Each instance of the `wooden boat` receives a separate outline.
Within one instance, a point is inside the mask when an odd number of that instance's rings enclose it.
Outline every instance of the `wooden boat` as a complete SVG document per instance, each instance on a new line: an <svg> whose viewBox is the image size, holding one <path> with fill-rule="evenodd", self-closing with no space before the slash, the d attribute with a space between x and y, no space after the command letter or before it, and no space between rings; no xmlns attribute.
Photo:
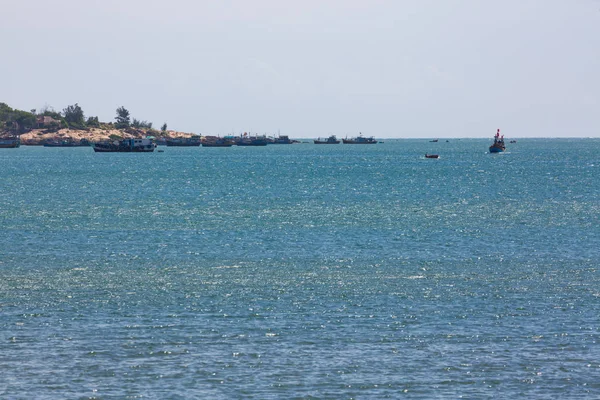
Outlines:
<svg viewBox="0 0 600 400"><path fill-rule="evenodd" d="M15 137L10 137L0 138L0 148L16 148L20 147L20 138L17 136L13 136Z"/></svg>
<svg viewBox="0 0 600 400"><path fill-rule="evenodd" d="M437 154L427 154L426 152L425 157L426 158L430 158L435 159L439 158L439 155Z"/></svg>
<svg viewBox="0 0 600 400"><path fill-rule="evenodd" d="M337 139L335 135L331 135L326 139L321 140L321 138L314 140L314 144L339 144L340 142L341 141Z"/></svg>
<svg viewBox="0 0 600 400"><path fill-rule="evenodd" d="M94 147L94 152L153 152L156 146L154 142L150 139L122 139L124 140L119 140L104 142L95 143L93 149Z"/></svg>

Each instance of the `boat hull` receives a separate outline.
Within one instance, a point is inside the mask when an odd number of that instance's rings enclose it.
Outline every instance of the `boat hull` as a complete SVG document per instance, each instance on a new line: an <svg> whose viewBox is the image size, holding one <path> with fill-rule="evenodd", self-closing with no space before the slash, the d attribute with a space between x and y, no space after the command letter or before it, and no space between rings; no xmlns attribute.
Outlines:
<svg viewBox="0 0 600 400"><path fill-rule="evenodd" d="M179 143L174 143L166 142L166 146L169 147L197 147L201 145L201 142Z"/></svg>
<svg viewBox="0 0 600 400"><path fill-rule="evenodd" d="M501 147L490 146L489 148L489 152L492 153L499 153L504 152L505 149Z"/></svg>
<svg viewBox="0 0 600 400"><path fill-rule="evenodd" d="M359 137L348 139L342 139L343 144L377 144L378 142L374 138L370 137L371 138L367 138L360 136Z"/></svg>
<svg viewBox="0 0 600 400"><path fill-rule="evenodd" d="M0 148L16 148L20 147L20 140L18 139L0 139Z"/></svg>
<svg viewBox="0 0 600 400"><path fill-rule="evenodd" d="M98 147L94 146L94 152L104 153L111 152L124 152L128 153L135 152L133 153L143 152L141 153L149 152L153 152L155 148L114 148Z"/></svg>
<svg viewBox="0 0 600 400"><path fill-rule="evenodd" d="M89 147L89 144L77 144L73 143L65 144L52 144L46 143L42 145L44 146L42 147Z"/></svg>
<svg viewBox="0 0 600 400"><path fill-rule="evenodd" d="M232 147L232 144L230 143L202 143L202 147Z"/></svg>
<svg viewBox="0 0 600 400"><path fill-rule="evenodd" d="M268 142L263 140L257 140L255 141L247 142L241 141L235 144L238 146L267 146Z"/></svg>
<svg viewBox="0 0 600 400"><path fill-rule="evenodd" d="M147 139L126 139L118 141L110 142L106 142L96 143L93 148L94 152L103 153L113 152L140 153L144 153L153 152L156 146L151 140Z"/></svg>

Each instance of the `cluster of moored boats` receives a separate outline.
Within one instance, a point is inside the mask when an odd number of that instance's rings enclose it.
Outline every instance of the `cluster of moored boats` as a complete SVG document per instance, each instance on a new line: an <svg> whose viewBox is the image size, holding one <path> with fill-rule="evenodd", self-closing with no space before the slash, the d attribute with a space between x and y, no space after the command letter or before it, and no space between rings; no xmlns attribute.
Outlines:
<svg viewBox="0 0 600 400"><path fill-rule="evenodd" d="M301 143L286 136L280 136L276 138L268 138L264 136L258 136L252 137L245 134L240 136L228 136L223 138L212 136L203 137L195 136L188 138L173 138L169 139L163 138L156 140L152 138L132 138L92 143L84 139L77 142L69 140L56 140L45 142L43 147L68 147L93 146L94 152L153 152L157 145L176 146L230 147L234 146L265 146L269 144L288 144ZM340 140L334 135L324 138L318 138L313 141L314 144L356 144L375 144L379 142L373 137L365 137L361 134L352 138L345 138ZM494 142L489 148L489 153L497 153L504 152L506 148L503 136L498 129L494 137ZM0 148L18 148L21 144L19 136L11 136L0 139ZM438 159L440 155L426 153L424 157ZM516 139L509 142L516 143Z"/></svg>
<svg viewBox="0 0 600 400"><path fill-rule="evenodd" d="M211 136L201 137L167 139L160 139L155 141L151 139L126 139L94 144L94 151L99 152L153 152L156 146L160 145L181 147L184 146L221 147L244 146L266 146L270 144L289 144L300 143L300 141L291 139L287 136L282 135L276 138L269 138L265 136L254 136L243 135L239 136L228 136L223 138ZM341 139L344 144L375 144L378 142L372 137L366 138L361 135L354 138ZM314 144L339 144L340 142L335 136L331 136L325 140L315 139Z"/></svg>
<svg viewBox="0 0 600 400"><path fill-rule="evenodd" d="M345 138L341 140L342 143L347 144L376 144L379 142L373 137L365 137L359 134L359 136L351 138ZM314 144L339 144L340 142L334 134L325 139L319 138L314 140Z"/></svg>

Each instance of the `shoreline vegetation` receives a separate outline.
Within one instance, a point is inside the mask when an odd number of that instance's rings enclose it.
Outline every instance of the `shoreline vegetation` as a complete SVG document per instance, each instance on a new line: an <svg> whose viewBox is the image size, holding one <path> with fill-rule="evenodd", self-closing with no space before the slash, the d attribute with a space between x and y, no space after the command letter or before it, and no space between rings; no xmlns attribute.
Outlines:
<svg viewBox="0 0 600 400"><path fill-rule="evenodd" d="M22 145L42 145L46 143L65 141L75 143L87 142L91 143L128 138L141 138L152 137L159 139L191 138L201 136L200 134L190 133L167 129L167 123L163 124L160 129L153 128L152 122L131 118L128 110L122 106L116 109L115 122L99 122L98 117L90 116L86 118L82 109L78 104L70 105L58 113L50 106L46 106L38 112L35 108L27 111L12 108L5 103L0 103L0 137L19 137Z"/></svg>

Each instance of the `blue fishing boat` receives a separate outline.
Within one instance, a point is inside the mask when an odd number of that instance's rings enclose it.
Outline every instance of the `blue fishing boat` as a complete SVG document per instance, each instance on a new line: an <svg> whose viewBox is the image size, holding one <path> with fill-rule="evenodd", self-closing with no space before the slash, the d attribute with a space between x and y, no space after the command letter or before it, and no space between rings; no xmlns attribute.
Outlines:
<svg viewBox="0 0 600 400"><path fill-rule="evenodd" d="M500 129L498 129L496 134L494 137L494 142L489 148L489 152L492 153L499 153L505 151L504 135L500 135Z"/></svg>
<svg viewBox="0 0 600 400"><path fill-rule="evenodd" d="M96 152L153 152L156 146L152 139L142 139L132 138L130 139L126 139L104 142L95 143L93 148L95 153Z"/></svg>
<svg viewBox="0 0 600 400"><path fill-rule="evenodd" d="M16 148L20 147L20 138L17 136L12 137L0 138L0 148Z"/></svg>

